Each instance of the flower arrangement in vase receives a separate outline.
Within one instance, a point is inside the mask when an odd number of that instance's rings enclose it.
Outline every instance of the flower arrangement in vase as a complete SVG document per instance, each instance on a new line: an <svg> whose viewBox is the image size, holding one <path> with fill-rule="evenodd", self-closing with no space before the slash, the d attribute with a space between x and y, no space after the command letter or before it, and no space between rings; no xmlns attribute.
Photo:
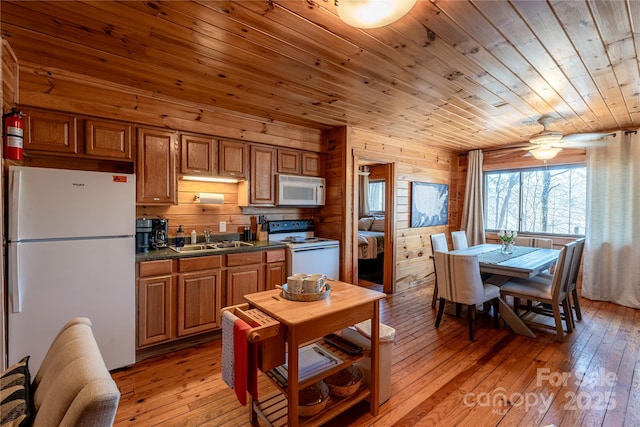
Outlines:
<svg viewBox="0 0 640 427"><path fill-rule="evenodd" d="M502 243L501 252L504 254L511 254L513 251L514 241L517 236L517 232L509 230L505 231L506 230L500 230L497 235L500 239Z"/></svg>

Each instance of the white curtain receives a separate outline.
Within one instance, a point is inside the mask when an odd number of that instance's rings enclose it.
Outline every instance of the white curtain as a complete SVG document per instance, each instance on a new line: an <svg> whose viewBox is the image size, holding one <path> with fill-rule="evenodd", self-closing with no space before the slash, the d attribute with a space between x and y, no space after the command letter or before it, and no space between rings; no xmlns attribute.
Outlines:
<svg viewBox="0 0 640 427"><path fill-rule="evenodd" d="M483 158L483 154L481 150L475 150L468 153L468 159L467 176L465 194L461 224L462 229L466 231L467 239L470 246L477 245L485 243L483 195L483 173L482 168Z"/></svg>
<svg viewBox="0 0 640 427"><path fill-rule="evenodd" d="M370 211L369 200L369 176L370 174L368 166L364 166L360 168L358 173L359 177L359 185L360 189L359 196L358 216L360 217L369 215Z"/></svg>
<svg viewBox="0 0 640 427"><path fill-rule="evenodd" d="M587 223L583 275L582 295L590 299L614 302L629 307L640 308L640 137L637 133L620 131L608 147L587 149Z"/></svg>

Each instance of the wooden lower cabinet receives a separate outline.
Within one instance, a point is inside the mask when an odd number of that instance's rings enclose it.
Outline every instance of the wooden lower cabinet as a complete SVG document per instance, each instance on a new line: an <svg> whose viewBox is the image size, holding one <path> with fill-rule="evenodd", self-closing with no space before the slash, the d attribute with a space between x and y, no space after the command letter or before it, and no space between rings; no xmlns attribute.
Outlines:
<svg viewBox="0 0 640 427"><path fill-rule="evenodd" d="M160 343L168 341L172 339L171 316L171 291L172 279L170 275L151 278L139 279L138 286L138 346L141 347Z"/></svg>
<svg viewBox="0 0 640 427"><path fill-rule="evenodd" d="M177 315L176 319L177 337L210 331L220 327L221 291L221 277L222 255L185 258L177 259L178 284L177 289Z"/></svg>
<svg viewBox="0 0 640 427"><path fill-rule="evenodd" d="M264 252L254 252L250 253L242 253L226 255L226 288L227 292L226 305L228 306L244 303L244 294L259 292L264 290L264 276L263 274L264 266L263 262Z"/></svg>
<svg viewBox="0 0 640 427"><path fill-rule="evenodd" d="M172 283L171 260L162 260L139 263L138 270L137 291L137 347L144 347L167 342L174 338L172 323Z"/></svg>
<svg viewBox="0 0 640 427"><path fill-rule="evenodd" d="M221 273L219 269L201 272L181 274L178 276L177 303L178 308L177 325L177 336L180 337L196 333L206 332L220 327L221 293Z"/></svg>
<svg viewBox="0 0 640 427"><path fill-rule="evenodd" d="M285 254L285 249L279 249L277 250L267 251L266 256L265 279L265 290L271 290L276 288L276 285L282 285L286 282L287 274Z"/></svg>
<svg viewBox="0 0 640 427"><path fill-rule="evenodd" d="M139 262L137 268L137 348L142 349L215 330L221 327L221 310L223 306L239 304L245 302L243 295L264 291L286 282L286 270L285 249L279 248L270 250L207 256Z"/></svg>

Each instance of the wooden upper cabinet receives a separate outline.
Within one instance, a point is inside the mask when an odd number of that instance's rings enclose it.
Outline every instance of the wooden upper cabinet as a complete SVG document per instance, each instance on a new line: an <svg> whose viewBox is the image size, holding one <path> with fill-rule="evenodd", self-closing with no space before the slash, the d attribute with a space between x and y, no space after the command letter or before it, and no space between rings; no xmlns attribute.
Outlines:
<svg viewBox="0 0 640 427"><path fill-rule="evenodd" d="M250 150L250 164L251 170L249 184L249 205L275 205L275 184L276 156L277 150L267 146L255 145L251 145Z"/></svg>
<svg viewBox="0 0 640 427"><path fill-rule="evenodd" d="M24 130L24 149L27 153L32 152L44 152L70 154L76 154L79 152L78 145L78 138L77 117L67 114L43 111L32 110L24 111L25 115Z"/></svg>
<svg viewBox="0 0 640 427"><path fill-rule="evenodd" d="M175 167L177 147L177 137L176 132L151 128L137 128L137 165L136 169L137 175L137 204L143 204L158 205L177 204L177 188Z"/></svg>
<svg viewBox="0 0 640 427"><path fill-rule="evenodd" d="M301 152L295 150L279 149L277 151L277 172L281 174L290 174L299 175L301 172Z"/></svg>
<svg viewBox="0 0 640 427"><path fill-rule="evenodd" d="M187 134L181 134L180 139L181 162L180 173L187 175L210 176L216 176L218 172L218 141L214 138L203 136Z"/></svg>
<svg viewBox="0 0 640 427"><path fill-rule="evenodd" d="M249 160L247 143L242 142L219 140L219 176L224 176L242 179L247 178L248 166Z"/></svg>
<svg viewBox="0 0 640 427"><path fill-rule="evenodd" d="M133 160L132 125L128 123L116 122L102 120L88 119L85 122L85 146L86 154L93 157L108 158L127 160Z"/></svg>
<svg viewBox="0 0 640 427"><path fill-rule="evenodd" d="M311 176L322 176L322 172L321 155L317 153L307 152L302 152L302 158L301 162L302 166L302 175Z"/></svg>
<svg viewBox="0 0 640 427"><path fill-rule="evenodd" d="M25 133L24 148L27 153L34 153L60 155L71 155L80 158L95 158L133 162L134 152L132 124L123 122L81 117L70 114L39 110L25 110Z"/></svg>

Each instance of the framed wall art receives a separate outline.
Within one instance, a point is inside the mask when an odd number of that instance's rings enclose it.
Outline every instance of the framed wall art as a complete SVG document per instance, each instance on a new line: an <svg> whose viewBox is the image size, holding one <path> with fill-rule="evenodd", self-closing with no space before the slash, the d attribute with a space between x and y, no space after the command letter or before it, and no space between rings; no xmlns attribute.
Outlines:
<svg viewBox="0 0 640 427"><path fill-rule="evenodd" d="M448 222L448 210L449 186L445 184L438 184L419 182L412 182L411 189L411 227L423 227L441 225L446 225Z"/></svg>

